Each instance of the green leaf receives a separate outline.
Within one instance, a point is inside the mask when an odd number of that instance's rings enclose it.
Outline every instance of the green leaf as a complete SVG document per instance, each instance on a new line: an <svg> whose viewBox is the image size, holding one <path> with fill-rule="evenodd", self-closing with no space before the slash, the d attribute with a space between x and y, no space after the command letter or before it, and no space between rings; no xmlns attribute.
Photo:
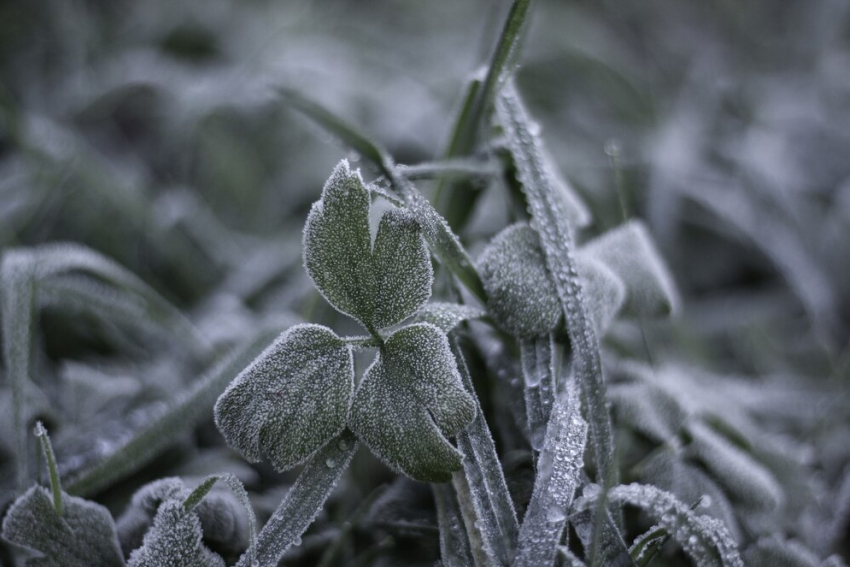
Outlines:
<svg viewBox="0 0 850 567"><path fill-rule="evenodd" d="M195 512L186 508L180 500L167 500L160 505L152 526L144 537L143 545L132 553L127 567L161 567L165 565L172 567L224 567L225 563L219 556L208 549L203 542L203 534L200 519Z"/></svg>
<svg viewBox="0 0 850 567"><path fill-rule="evenodd" d="M479 269L488 298L487 305L488 311L500 327L520 338L532 338L547 334L555 329L562 317L562 312L553 281L547 270L537 234L529 225L521 223L510 226L498 234L484 251L479 260Z"/></svg>
<svg viewBox="0 0 850 567"><path fill-rule="evenodd" d="M461 469L461 455L445 437L457 434L473 420L476 410L474 399L464 388L447 337L436 327L425 322L402 328L387 339L375 361L367 370L355 394L350 421L351 429L374 453L392 468L417 480L443 483L451 479L451 472Z"/></svg>
<svg viewBox="0 0 850 567"><path fill-rule="evenodd" d="M672 278L645 225L640 221L632 220L587 243L579 252L579 258L592 258L602 263L621 279L625 285L627 293L623 312L630 315L655 316L669 315L677 310L679 302L678 293Z"/></svg>
<svg viewBox="0 0 850 567"><path fill-rule="evenodd" d="M354 378L353 354L350 347L327 327L306 324L294 327L285 332L242 372L219 398L215 406L215 420L226 441L253 463L265 456L278 471L286 470L306 460L344 429L349 410Z"/></svg>
<svg viewBox="0 0 850 567"><path fill-rule="evenodd" d="M26 564L47 567L88 567L92 565L107 567L122 567L124 563L115 530L115 525L107 509L100 505L83 499L63 494L63 513L61 517L57 514L49 491L39 486L31 488L11 506L3 522L2 535L10 543L31 549L41 556L37 559L28 560Z"/></svg>
<svg viewBox="0 0 850 567"><path fill-rule="evenodd" d="M336 309L359 320L374 334L380 329L395 325L414 313L430 297L433 275L429 255L418 224L406 210L392 209L382 216L373 248L369 228L370 195L358 173L350 170L347 161L343 160L336 168L324 188L322 198L312 208L304 231L304 257L306 269L321 293Z"/></svg>

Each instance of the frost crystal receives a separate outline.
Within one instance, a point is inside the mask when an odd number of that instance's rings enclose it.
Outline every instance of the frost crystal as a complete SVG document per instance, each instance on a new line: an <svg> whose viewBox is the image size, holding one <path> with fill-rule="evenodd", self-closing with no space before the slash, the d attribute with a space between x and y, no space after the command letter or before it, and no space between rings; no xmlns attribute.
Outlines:
<svg viewBox="0 0 850 567"><path fill-rule="evenodd" d="M344 159L336 168L324 188L321 200L314 204L308 217L304 232L304 262L308 273L323 296L338 310L357 319L373 333L401 322L421 307L430 296L433 274L429 254L418 223L410 213L403 209L392 209L382 216L373 247L369 227L370 196L358 172L352 172Z"/></svg>
<svg viewBox="0 0 850 567"><path fill-rule="evenodd" d="M235 379L217 401L215 408L215 422L229 444L240 451L249 461L258 462L265 455L277 470L286 470L304 461L344 429L350 405L354 375L353 356L350 348L327 327L307 324L294 327L285 332Z"/></svg>
<svg viewBox="0 0 850 567"><path fill-rule="evenodd" d="M444 438L462 431L475 417L475 402L463 386L447 337L436 327L427 323L419 323L400 329L388 338L375 361L366 372L354 398L350 421L351 428L368 447L391 467L418 480L436 482L449 481L452 472L460 469L462 455Z"/></svg>

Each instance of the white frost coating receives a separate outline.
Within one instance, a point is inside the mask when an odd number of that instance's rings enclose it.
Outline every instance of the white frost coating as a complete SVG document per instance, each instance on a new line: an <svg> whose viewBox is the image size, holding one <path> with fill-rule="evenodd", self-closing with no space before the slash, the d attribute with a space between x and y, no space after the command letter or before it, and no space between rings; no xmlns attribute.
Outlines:
<svg viewBox="0 0 850 567"><path fill-rule="evenodd" d="M341 312L357 319L372 333L399 323L419 309L430 298L433 275L429 254L418 223L410 212L402 209L393 209L385 213L380 221L374 245L371 241L369 222L370 196L359 173L351 171L347 161L343 160L335 169L325 186L320 200L313 205L304 228L304 265L317 288L333 307Z"/></svg>
<svg viewBox="0 0 850 567"><path fill-rule="evenodd" d="M653 486L637 484L630 484L613 487L607 494L608 501L612 503L633 505L641 508L657 522L659 527L664 528L682 548L685 553L695 560L697 567L745 567L738 551L737 546L723 523L715 518L696 514L671 494ZM583 502L576 501L576 507L589 507L596 499L585 493L582 498Z"/></svg>
<svg viewBox="0 0 850 567"><path fill-rule="evenodd" d="M124 562L112 518L107 509L99 504L63 493L63 516L57 516L50 493L44 488L35 486L18 499L9 509L3 522L2 537L11 543L34 550L40 557L37 564L46 567L88 567L95 565L106 567L123 567Z"/></svg>
<svg viewBox="0 0 850 567"><path fill-rule="evenodd" d="M464 388L447 337L439 328L427 323L417 323L395 332L387 340L372 365L367 369L355 394L349 423L351 428L372 451L392 468L417 480L443 483L451 479L451 472L461 469L461 454L444 438L462 431L475 417L475 401Z"/></svg>
<svg viewBox="0 0 850 567"><path fill-rule="evenodd" d="M583 465L583 457L587 436L587 425L582 418L576 392L569 390L557 398L548 426L543 448L538 461L538 471L530 503L520 530L518 550L514 565L518 567L534 567L542 565L551 565L554 560L561 537Z"/></svg>
<svg viewBox="0 0 850 567"><path fill-rule="evenodd" d="M688 455L701 461L716 480L734 497L747 504L763 510L775 512L785 503L785 495L781 486L773 475L762 465L749 455L724 438L702 422L694 422L687 427L693 439L687 450Z"/></svg>
<svg viewBox="0 0 850 567"><path fill-rule="evenodd" d="M587 412L590 417L590 438L593 445L598 478L613 481L617 475L614 459L614 446L610 415L606 404L605 385L600 356L598 337L589 313L583 285L575 260L575 246L571 227L564 225L568 215L562 203L556 196L556 190L546 168L541 150L542 144L531 128L531 121L512 83L507 83L497 99L496 109L517 168L518 176L528 201L533 227L538 234L548 270L552 277L574 351L574 372L581 386Z"/></svg>
<svg viewBox="0 0 850 567"><path fill-rule="evenodd" d="M663 316L677 312L680 301L676 285L647 228L641 221L632 220L610 231L587 243L578 253L578 257L593 258L603 263L615 273L625 284L628 294L624 307L625 313L630 315Z"/></svg>
<svg viewBox="0 0 850 567"><path fill-rule="evenodd" d="M440 545L440 557L442 564L446 567L467 567L474 564L469 541L463 525L462 515L453 490L451 484L432 484L437 514Z"/></svg>
<svg viewBox="0 0 850 567"><path fill-rule="evenodd" d="M547 334L557 326L562 317L562 312L555 287L547 270L537 234L528 224L520 223L506 228L493 239L479 259L478 267L488 298L488 310L500 327L520 338L530 338Z"/></svg>
<svg viewBox="0 0 850 567"><path fill-rule="evenodd" d="M485 316L486 312L473 306L443 302L433 302L427 304L420 309L415 316L415 321L430 323L441 329L444 333L448 333L463 321L479 318Z"/></svg>
<svg viewBox="0 0 850 567"><path fill-rule="evenodd" d="M306 460L344 429L348 415L354 383L353 351L331 329L318 325L307 324L296 326L285 332L244 370L227 388L215 404L215 420L226 441L253 463L265 456L278 471L286 470Z"/></svg>

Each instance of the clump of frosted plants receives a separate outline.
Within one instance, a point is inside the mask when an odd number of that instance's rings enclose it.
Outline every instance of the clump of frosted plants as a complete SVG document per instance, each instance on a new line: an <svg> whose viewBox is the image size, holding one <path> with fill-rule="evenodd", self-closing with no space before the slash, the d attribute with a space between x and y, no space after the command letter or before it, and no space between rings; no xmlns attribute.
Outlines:
<svg viewBox="0 0 850 567"><path fill-rule="evenodd" d="M391 330L420 309L430 297L433 275L429 253L418 223L404 208L392 209L383 214L373 243L369 225L371 196L358 172L352 172L344 160L334 171L308 218L304 232L304 265L317 288L333 307L360 322L369 336L342 338L326 327L310 324L298 325L285 332L228 387L215 406L215 420L227 441L253 463L265 457L281 472L305 461L348 428L385 463L419 481L447 481L461 466L461 453L445 438L461 431L475 417L475 402L463 386L445 332L431 323L417 323ZM353 351L360 348L377 348L378 354L355 390Z"/></svg>

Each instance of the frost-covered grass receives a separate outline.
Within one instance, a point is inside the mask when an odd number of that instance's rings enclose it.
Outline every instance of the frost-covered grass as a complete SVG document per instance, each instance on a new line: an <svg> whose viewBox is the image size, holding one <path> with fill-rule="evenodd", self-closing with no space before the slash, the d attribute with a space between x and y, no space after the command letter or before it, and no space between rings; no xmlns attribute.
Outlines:
<svg viewBox="0 0 850 567"><path fill-rule="evenodd" d="M441 565L445 566L845 566L850 528L850 270L850 165L845 158L850 128L850 10L842 0L770 2L599 2L530 0L432 3L258 2L31 3L14 0L0 7L0 515L0 565L107 566Z"/></svg>

